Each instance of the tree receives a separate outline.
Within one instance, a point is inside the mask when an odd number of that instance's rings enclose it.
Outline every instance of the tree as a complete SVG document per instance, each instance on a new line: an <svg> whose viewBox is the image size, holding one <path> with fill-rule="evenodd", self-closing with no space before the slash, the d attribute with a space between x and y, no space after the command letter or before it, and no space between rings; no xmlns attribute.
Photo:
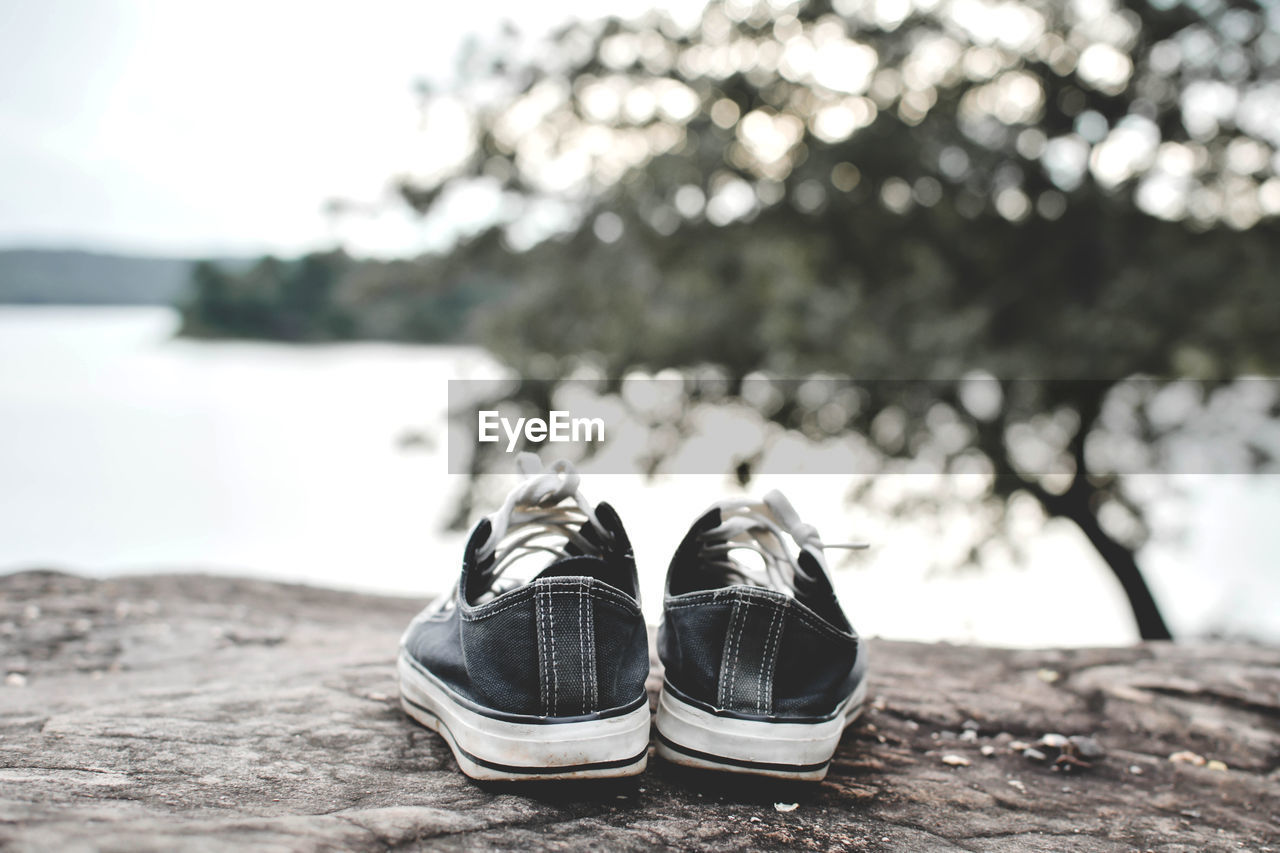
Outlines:
<svg viewBox="0 0 1280 853"><path fill-rule="evenodd" d="M450 342L468 339L471 312L476 305L500 299L506 284L482 273L458 268L446 259L433 257L385 262L355 259L340 251L312 253L288 262L268 256L250 265L227 266L203 260L192 267L192 294L182 307L184 335L261 338L294 342L363 339Z"/></svg>
<svg viewBox="0 0 1280 853"><path fill-rule="evenodd" d="M401 178L403 198L428 216L459 186L499 187L511 216L452 250L454 264L511 277L515 293L488 321L486 341L513 366L550 358L563 374L586 362L615 377L632 369L715 367L736 400L744 376L835 376L829 392L858 388L860 406L825 427L794 397L764 414L788 429L869 437L886 465L937 444L938 422L955 425L965 439L936 455L938 469L986 471L986 500L999 509L1015 494L1031 494L1048 515L1072 520L1107 563L1126 592L1143 638L1170 636L1134 556L1146 535L1140 502L1126 489L1125 468L1090 451L1110 431L1104 414L1125 401L1151 471L1192 417L1157 423L1149 409L1175 378L1195 379L1193 411L1216 405L1221 386L1242 375L1274 373L1280 363L1280 229L1276 147L1280 145L1279 39L1272 12L1256 4L982 2L916 3L719 0L688 25L663 14L569 25L532 53L505 39L465 54L457 86L429 97L463 106L472 143L463 158L427 178ZM1052 462L1038 468L1019 461L1016 437L1030 433L1052 445ZM965 405L965 381L988 376L998 392L989 411ZM1256 446L1250 465L1266 464L1266 448Z"/></svg>

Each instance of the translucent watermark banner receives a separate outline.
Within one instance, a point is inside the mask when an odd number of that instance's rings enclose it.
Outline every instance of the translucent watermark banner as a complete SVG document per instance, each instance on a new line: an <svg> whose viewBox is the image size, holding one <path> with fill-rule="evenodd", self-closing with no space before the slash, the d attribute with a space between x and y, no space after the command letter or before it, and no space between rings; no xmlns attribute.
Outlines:
<svg viewBox="0 0 1280 853"><path fill-rule="evenodd" d="M1105 476L1144 474L1235 474L1280 472L1280 379L1252 377L1213 381L1143 378L1116 380L1001 379L979 374L951 380L778 379L759 375L734 381L714 374L678 378L449 380L449 430L447 450L449 473L510 472L517 452L532 451L547 461L563 457L603 474L692 474L759 473L849 475L902 473L1040 477Z"/></svg>

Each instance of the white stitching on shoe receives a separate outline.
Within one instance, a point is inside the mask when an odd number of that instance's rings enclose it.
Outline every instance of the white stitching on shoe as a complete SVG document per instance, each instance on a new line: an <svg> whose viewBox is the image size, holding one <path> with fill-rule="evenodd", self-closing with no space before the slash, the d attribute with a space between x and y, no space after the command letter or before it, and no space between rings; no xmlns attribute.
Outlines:
<svg viewBox="0 0 1280 853"><path fill-rule="evenodd" d="M760 664L760 677L759 704L755 707L756 713L764 713L764 699L769 683L769 664L771 660L773 649L773 630L778 620L778 608L775 602L769 606L769 629L764 634L764 650Z"/></svg>
<svg viewBox="0 0 1280 853"><path fill-rule="evenodd" d="M740 599L735 602L734 608L730 621L731 643L732 653L729 671L729 681L727 687L725 700L721 706L729 709L734 701L738 658L740 650L743 631L746 620L746 615L743 611L749 609L749 601ZM737 629L735 634L734 629L735 619Z"/></svg>
<svg viewBox="0 0 1280 853"><path fill-rule="evenodd" d="M762 698L759 713L771 713L773 706L773 686L776 670L778 650L782 633L782 626L784 622L785 603L774 602L773 613L766 642L766 664L762 681L767 679L767 688L762 692L768 701L767 706Z"/></svg>
<svg viewBox="0 0 1280 853"><path fill-rule="evenodd" d="M761 669L757 682L757 690L756 713L763 713L764 695L764 689L766 680L770 641L772 636L774 618L776 618L776 610L770 606L770 622L766 634L761 655Z"/></svg>
<svg viewBox="0 0 1280 853"><path fill-rule="evenodd" d="M598 688L599 674L597 668L597 662L594 607L591 603L592 599L586 598L587 620L584 627L588 632L589 673L590 705L586 710L591 711L596 710L599 704L599 693ZM586 579L584 583L589 593L593 585L592 581Z"/></svg>
<svg viewBox="0 0 1280 853"><path fill-rule="evenodd" d="M731 674L731 661L734 635L733 633L734 621L736 617L738 604L736 598L732 604L726 631L725 643L723 648L718 679L717 704L720 708L727 708L726 691L728 678Z"/></svg>
<svg viewBox="0 0 1280 853"><path fill-rule="evenodd" d="M548 687L550 678L549 670L549 657L546 646L546 633L543 626L545 621L545 597L542 590L536 588L534 594L535 612L537 628L537 634L539 641L541 686L541 697L545 716L551 715Z"/></svg>
<svg viewBox="0 0 1280 853"><path fill-rule="evenodd" d="M792 612L796 619L820 634L845 643L852 646L857 644L859 638L855 635L843 633L829 624L825 624L819 617L809 615L810 611L801 603L791 600ZM671 610L684 609L717 603L717 599L723 600L727 597L713 594L705 594L699 593L697 598L686 599L682 597L678 603L665 603L665 610Z"/></svg>
<svg viewBox="0 0 1280 853"><path fill-rule="evenodd" d="M757 691L756 712L759 713L763 702L764 673L762 671L757 674ZM767 657L769 632L767 630L762 657L762 661Z"/></svg>
<svg viewBox="0 0 1280 853"><path fill-rule="evenodd" d="M463 621L474 622L479 621L525 603L530 596L536 594L536 588L525 587L533 591L526 593L524 589L508 593L519 598L515 600L502 600L501 605L491 610L483 609L499 603L492 602L473 609L472 614L460 613L460 617ZM642 612L635 602L624 594L615 592L603 587L598 587L591 590L592 597L615 606L629 615L638 615ZM548 586L567 580L560 578L547 578L542 582Z"/></svg>
<svg viewBox="0 0 1280 853"><path fill-rule="evenodd" d="M550 642L551 698L551 716L557 715L559 710L558 701L558 670L556 658L556 647L554 621L554 605L553 588L548 586L547 591L548 605L547 609L549 626Z"/></svg>
<svg viewBox="0 0 1280 853"><path fill-rule="evenodd" d="M576 584L578 588L575 593L578 607L579 664L582 675L582 708L581 713L586 713L588 700L587 684L585 638L584 605L586 598L584 591L584 581L580 578Z"/></svg>
<svg viewBox="0 0 1280 853"><path fill-rule="evenodd" d="M736 677L739 670L738 663L742 642L745 636L746 629L751 620L753 608L753 600L748 596L743 602L740 615L734 657L735 657L733 679L730 692L730 702L735 701L736 693ZM749 688L749 683L745 686Z"/></svg>

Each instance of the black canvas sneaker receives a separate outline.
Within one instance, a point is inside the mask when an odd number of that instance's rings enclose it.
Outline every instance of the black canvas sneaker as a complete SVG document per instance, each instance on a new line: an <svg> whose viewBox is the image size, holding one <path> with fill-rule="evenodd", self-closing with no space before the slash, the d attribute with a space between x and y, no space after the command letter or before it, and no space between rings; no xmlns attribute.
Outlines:
<svg viewBox="0 0 1280 853"><path fill-rule="evenodd" d="M645 621L639 607L637 575L631 546L617 513L605 502L592 507L578 490L579 476L563 461L544 473L533 455L521 454L521 467L530 478L510 493L500 510L478 522L465 548L461 576L454 591L415 617L402 637L398 665L402 706L411 717L439 734L448 742L462 771L472 778L488 780L573 779L631 776L646 768L650 716L645 689L649 663ZM524 568L526 581L513 579Z"/></svg>
<svg viewBox="0 0 1280 853"><path fill-rule="evenodd" d="M668 572L663 619L658 632L658 652L666 671L656 719L658 755L680 765L803 780L823 779L844 729L861 713L866 691L866 653L836 598L824 559L824 547L814 527L802 523L785 497L774 490L760 503L739 500L718 503L696 521L675 553ZM826 547L867 547L859 544Z"/></svg>

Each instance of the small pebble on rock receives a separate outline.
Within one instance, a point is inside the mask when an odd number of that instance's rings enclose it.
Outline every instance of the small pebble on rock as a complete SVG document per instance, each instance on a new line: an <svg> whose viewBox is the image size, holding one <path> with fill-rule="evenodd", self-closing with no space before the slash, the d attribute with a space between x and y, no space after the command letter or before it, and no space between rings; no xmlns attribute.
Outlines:
<svg viewBox="0 0 1280 853"><path fill-rule="evenodd" d="M1182 763L1200 767L1206 765L1206 760L1203 756L1191 751L1184 750L1173 753L1169 756L1168 760L1173 763Z"/></svg>
<svg viewBox="0 0 1280 853"><path fill-rule="evenodd" d="M973 743L978 740L978 735L977 731L970 729L966 729L961 733L960 738L961 742Z"/></svg>
<svg viewBox="0 0 1280 853"><path fill-rule="evenodd" d="M944 764L951 766L970 766L970 761L963 756L955 754L945 754L941 759Z"/></svg>
<svg viewBox="0 0 1280 853"><path fill-rule="evenodd" d="M798 807L798 803L775 803L774 806L775 810L779 812L785 813L794 811Z"/></svg>
<svg viewBox="0 0 1280 853"><path fill-rule="evenodd" d="M990 757L994 755L996 751L994 746L988 744L984 744L980 749L981 754L986 757Z"/></svg>
<svg viewBox="0 0 1280 853"><path fill-rule="evenodd" d="M1011 750L1019 752L1023 751L1029 748L1030 744L1024 741L1018 740L1014 740L1009 745Z"/></svg>
<svg viewBox="0 0 1280 853"><path fill-rule="evenodd" d="M1134 764L1129 766L1128 771L1131 775L1142 775L1144 770L1138 765Z"/></svg>
<svg viewBox="0 0 1280 853"><path fill-rule="evenodd" d="M24 687L27 682L26 676L21 673L15 672L9 672L5 679L5 685L12 687Z"/></svg>
<svg viewBox="0 0 1280 853"><path fill-rule="evenodd" d="M1077 735L1069 738L1070 745L1074 748L1074 752L1081 758L1088 761L1094 761L1105 757L1107 751L1097 740L1091 737Z"/></svg>
<svg viewBox="0 0 1280 853"><path fill-rule="evenodd" d="M1052 684L1056 682L1061 678L1061 674L1055 670L1047 668L1041 668L1036 672L1037 677L1042 681L1048 684Z"/></svg>
<svg viewBox="0 0 1280 853"><path fill-rule="evenodd" d="M1207 761L1207 769L1216 771L1223 772L1228 770L1226 763L1220 760L1215 759Z"/></svg>
<svg viewBox="0 0 1280 853"><path fill-rule="evenodd" d="M1048 759L1045 753L1037 749L1029 747L1022 752L1023 756L1029 760L1042 762Z"/></svg>
<svg viewBox="0 0 1280 853"><path fill-rule="evenodd" d="M1064 748L1068 743L1068 739L1063 735L1056 733L1046 733L1038 742L1037 746L1060 750Z"/></svg>

